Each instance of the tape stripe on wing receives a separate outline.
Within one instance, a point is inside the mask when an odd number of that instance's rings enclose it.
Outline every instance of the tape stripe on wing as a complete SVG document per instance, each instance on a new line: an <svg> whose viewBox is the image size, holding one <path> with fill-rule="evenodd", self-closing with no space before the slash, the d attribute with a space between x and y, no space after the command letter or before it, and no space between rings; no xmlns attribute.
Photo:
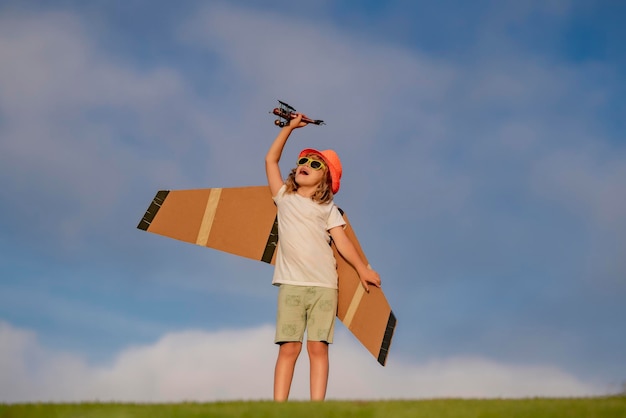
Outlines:
<svg viewBox="0 0 626 418"><path fill-rule="evenodd" d="M157 213L163 204L169 193L169 190L159 190L156 194L152 202L141 220L137 226L137 228L146 231L148 230Z"/></svg>
<svg viewBox="0 0 626 418"><path fill-rule="evenodd" d="M352 321L361 301L362 298L365 293L365 290L361 284L359 283L354 293L347 310L345 315L342 321L347 328L350 328Z"/></svg>
<svg viewBox="0 0 626 418"><path fill-rule="evenodd" d="M211 190L208 198L207 203L200 227L197 235L196 244L203 246L207 246L206 245L208 241L220 198L222 189L220 188L215 188Z"/></svg>
<svg viewBox="0 0 626 418"><path fill-rule="evenodd" d="M385 331L379 354L378 358L378 362L383 366L385 366L386 361L389 349L397 321L395 315L391 311Z"/></svg>
<svg viewBox="0 0 626 418"><path fill-rule="evenodd" d="M263 255L261 261L271 264L274 253L276 251L278 240L278 219L276 215L269 237L267 241Z"/></svg>

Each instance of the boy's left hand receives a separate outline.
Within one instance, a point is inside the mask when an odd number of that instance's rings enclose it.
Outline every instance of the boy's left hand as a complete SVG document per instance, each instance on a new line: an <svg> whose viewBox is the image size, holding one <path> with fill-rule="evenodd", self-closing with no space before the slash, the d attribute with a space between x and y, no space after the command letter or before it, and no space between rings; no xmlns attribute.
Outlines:
<svg viewBox="0 0 626 418"><path fill-rule="evenodd" d="M359 272L359 276L361 283L367 292L369 292L369 284L379 288L381 287L381 280L379 274L368 266L367 268Z"/></svg>

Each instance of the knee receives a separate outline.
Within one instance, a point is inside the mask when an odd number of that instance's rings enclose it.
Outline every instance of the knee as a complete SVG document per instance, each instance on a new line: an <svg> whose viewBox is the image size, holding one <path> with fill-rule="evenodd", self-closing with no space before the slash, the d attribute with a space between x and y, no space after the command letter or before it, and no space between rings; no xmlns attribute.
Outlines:
<svg viewBox="0 0 626 418"><path fill-rule="evenodd" d="M328 345L326 342L314 341L309 341L307 344L307 349L309 356L317 358L322 357L326 357L328 354Z"/></svg>
<svg viewBox="0 0 626 418"><path fill-rule="evenodd" d="M287 342L289 343L284 343L280 345L279 351L279 355L284 358L296 359L299 355L301 351L302 344L297 342Z"/></svg>

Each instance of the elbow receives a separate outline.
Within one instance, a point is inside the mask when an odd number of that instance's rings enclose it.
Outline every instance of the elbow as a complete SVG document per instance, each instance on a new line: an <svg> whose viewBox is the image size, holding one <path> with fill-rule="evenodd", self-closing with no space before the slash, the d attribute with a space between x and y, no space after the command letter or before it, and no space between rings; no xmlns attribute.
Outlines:
<svg viewBox="0 0 626 418"><path fill-rule="evenodd" d="M268 152L265 157L265 162L266 166L273 164L277 164L279 160L279 158L271 153L272 152Z"/></svg>

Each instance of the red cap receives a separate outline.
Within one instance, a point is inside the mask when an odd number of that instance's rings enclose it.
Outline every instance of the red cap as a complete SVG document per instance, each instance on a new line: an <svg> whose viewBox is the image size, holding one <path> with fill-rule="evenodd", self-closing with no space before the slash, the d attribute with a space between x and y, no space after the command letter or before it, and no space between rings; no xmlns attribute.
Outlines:
<svg viewBox="0 0 626 418"><path fill-rule="evenodd" d="M333 194L337 194L339 190L340 186L340 182L342 174L342 167L341 162L337 154L334 150L327 150L319 151L315 149L308 148L301 151L299 155L299 158L303 157L307 155L312 154L319 156L326 164L328 166L331 178L332 186L332 190Z"/></svg>

